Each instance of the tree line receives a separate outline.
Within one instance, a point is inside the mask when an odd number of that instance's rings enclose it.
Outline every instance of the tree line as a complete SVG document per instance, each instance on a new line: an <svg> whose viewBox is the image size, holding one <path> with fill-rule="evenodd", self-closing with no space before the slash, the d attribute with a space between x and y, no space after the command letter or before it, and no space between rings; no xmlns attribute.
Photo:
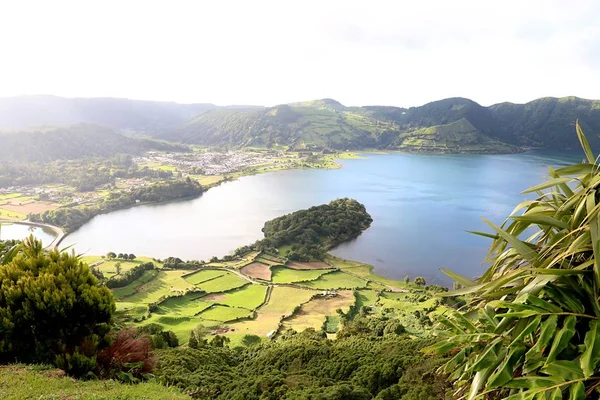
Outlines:
<svg viewBox="0 0 600 400"><path fill-rule="evenodd" d="M78 228L95 216L101 214L133 206L139 203L154 202L152 203L195 197L199 196L203 192L203 188L197 181L191 180L189 177L184 180L178 180L161 182L150 185L138 187L127 191L111 192L107 198L96 204L90 206L84 205L69 207L64 207L53 210L45 211L39 214L34 214L30 215L30 220L36 222L42 222L62 227L68 232L70 232Z"/></svg>

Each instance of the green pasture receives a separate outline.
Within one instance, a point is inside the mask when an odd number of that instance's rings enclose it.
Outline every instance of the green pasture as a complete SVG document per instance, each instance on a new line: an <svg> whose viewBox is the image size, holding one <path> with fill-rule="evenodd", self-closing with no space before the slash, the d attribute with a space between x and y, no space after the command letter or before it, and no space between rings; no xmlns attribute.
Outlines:
<svg viewBox="0 0 600 400"><path fill-rule="evenodd" d="M224 275L226 271L218 270L199 270L199 271L189 275L185 276L184 279L188 282L193 285L197 285L204 282Z"/></svg>
<svg viewBox="0 0 600 400"><path fill-rule="evenodd" d="M119 288L112 289L113 295L118 299L122 299L128 296L131 296L136 293L136 288L140 287L151 282L156 278L158 274L158 270L148 270L150 271L145 271L143 275L139 278L132 282L126 286Z"/></svg>
<svg viewBox="0 0 600 400"><path fill-rule="evenodd" d="M233 289L244 285L248 283L248 281L231 272L224 270L201 270L184 278L187 282L196 286L209 293L221 292Z"/></svg>
<svg viewBox="0 0 600 400"><path fill-rule="evenodd" d="M201 293L188 293L183 296L175 297L171 297L162 302L158 306L158 310L154 312L157 314L172 316L177 316L192 317L206 309L212 306L212 302L204 301Z"/></svg>
<svg viewBox="0 0 600 400"><path fill-rule="evenodd" d="M185 272L177 270L169 271L160 270L155 278L136 287L133 294L126 296L128 302L141 303L152 303L162 298L160 297L180 294L194 287L181 277ZM131 284L127 286L137 283L137 280ZM142 277L146 276L147 272Z"/></svg>
<svg viewBox="0 0 600 400"><path fill-rule="evenodd" d="M0 219L4 218L8 219L21 220L26 219L26 215L21 213L12 211L2 208L0 208Z"/></svg>
<svg viewBox="0 0 600 400"><path fill-rule="evenodd" d="M365 288L368 281L340 271L336 271L323 275L316 280L300 283L303 285L315 289L328 290L341 289Z"/></svg>
<svg viewBox="0 0 600 400"><path fill-rule="evenodd" d="M285 267L271 267L272 275L272 282L275 284L282 284L300 282L313 281L319 278L324 274L328 272L328 270L298 270Z"/></svg>
<svg viewBox="0 0 600 400"><path fill-rule="evenodd" d="M207 309L199 314L198 317L206 320L219 321L224 322L233 320L238 318L247 317L251 316L252 314L248 309L233 307L222 306L217 304Z"/></svg>
<svg viewBox="0 0 600 400"><path fill-rule="evenodd" d="M249 284L231 292L224 294L225 298L221 300L214 300L218 303L232 307L240 307L252 310L259 306L264 302L267 289L267 286L256 284Z"/></svg>

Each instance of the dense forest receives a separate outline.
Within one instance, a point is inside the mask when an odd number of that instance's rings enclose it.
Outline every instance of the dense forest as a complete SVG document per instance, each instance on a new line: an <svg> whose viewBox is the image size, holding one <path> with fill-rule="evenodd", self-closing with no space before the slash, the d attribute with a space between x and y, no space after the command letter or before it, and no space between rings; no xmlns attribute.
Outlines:
<svg viewBox="0 0 600 400"><path fill-rule="evenodd" d="M273 249L288 245L292 250L286 256L292 260L308 260L312 258L319 259L331 248L340 243L356 237L371 225L372 219L362 204L352 199L345 198L333 200L330 203L291 213L266 222L262 230L265 238L255 243L254 247L262 249Z"/></svg>
<svg viewBox="0 0 600 400"><path fill-rule="evenodd" d="M99 125L77 124L63 127L31 128L24 131L12 131L0 132L0 163L12 162L17 163L46 162L61 160L83 159L91 157L109 157L119 154L141 154L150 150L173 151L189 151L189 147L150 139L131 138L117 133L111 129Z"/></svg>
<svg viewBox="0 0 600 400"><path fill-rule="evenodd" d="M310 329L300 333L290 332L276 342L257 344L249 340L246 348L233 348L206 343L196 349L182 348L163 350L158 353L159 360L155 373L160 382L178 387L195 399L219 399L276 400L280 399L315 400L396 400L444 400L449 387L445 378L434 373L435 369L443 362L443 358L426 356L420 350L433 341L412 338L391 331L383 333L364 331L345 334L342 339L332 340L326 338L323 333Z"/></svg>
<svg viewBox="0 0 600 400"><path fill-rule="evenodd" d="M203 187L196 181L191 180L189 177L184 180L165 181L124 191L115 191L110 193L107 198L96 204L88 206L84 205L69 207L64 207L53 210L44 211L40 214L36 214L30 215L30 220L36 222L42 222L62 227L66 232L70 232L78 228L95 216L101 214L133 206L140 203L154 202L161 202L196 197L200 195L203 191Z"/></svg>

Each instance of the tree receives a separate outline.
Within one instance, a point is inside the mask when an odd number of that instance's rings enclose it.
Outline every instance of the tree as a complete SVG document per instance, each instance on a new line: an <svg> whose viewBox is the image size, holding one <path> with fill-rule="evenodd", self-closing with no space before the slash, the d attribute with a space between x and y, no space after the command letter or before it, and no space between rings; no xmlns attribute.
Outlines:
<svg viewBox="0 0 600 400"><path fill-rule="evenodd" d="M106 258L111 259L113 259L117 257L117 255L113 252L109 252L106 254Z"/></svg>
<svg viewBox="0 0 600 400"><path fill-rule="evenodd" d="M24 242L19 253L7 264L0 268L0 342L0 361L47 363L55 364L73 374L82 374L94 369L97 349L104 345L104 340L112 324L112 315L115 310L114 300L109 290L100 284L92 274L88 266L74 255L56 250L45 253L41 242L30 236Z"/></svg>
<svg viewBox="0 0 600 400"><path fill-rule="evenodd" d="M124 257L123 253L118 253L117 258L119 259L123 259Z"/></svg>
<svg viewBox="0 0 600 400"><path fill-rule="evenodd" d="M115 265L115 269L116 275L120 275L121 273L121 264L120 262L116 262Z"/></svg>
<svg viewBox="0 0 600 400"><path fill-rule="evenodd" d="M414 279L414 283L419 286L425 286L426 284L426 282L424 278L420 276Z"/></svg>
<svg viewBox="0 0 600 400"><path fill-rule="evenodd" d="M407 276L405 276L404 281L407 285L408 284L410 283L410 278L407 274Z"/></svg>
<svg viewBox="0 0 600 400"><path fill-rule="evenodd" d="M257 335L247 334L242 337L242 339L241 343L246 347L250 347L258 345L261 341L261 337Z"/></svg>
<svg viewBox="0 0 600 400"><path fill-rule="evenodd" d="M210 345L213 347L226 347L226 345L231 341L228 337L220 335L215 335L211 341L210 340Z"/></svg>
<svg viewBox="0 0 600 400"><path fill-rule="evenodd" d="M188 341L188 347L194 349L198 349L198 341L196 338L194 331L192 331L190 337Z"/></svg>
<svg viewBox="0 0 600 400"><path fill-rule="evenodd" d="M600 306L598 294L600 286L600 220L599 211L600 168L580 127L576 124L577 133L587 161L557 169L549 169L550 180L529 189L524 193L537 193L537 199L520 203L500 227L485 219L494 234L482 234L493 238L488 259L492 265L476 282L448 271L448 275L465 287L448 294L467 296L467 304L458 312L450 313L439 319L441 340L427 350L453 354L453 358L441 369L457 387L456 397L500 399L571 399L598 398L600 377Z"/></svg>
<svg viewBox="0 0 600 400"><path fill-rule="evenodd" d="M131 260L135 260L136 258L136 256L132 253L131 252L128 256L128 259Z"/></svg>

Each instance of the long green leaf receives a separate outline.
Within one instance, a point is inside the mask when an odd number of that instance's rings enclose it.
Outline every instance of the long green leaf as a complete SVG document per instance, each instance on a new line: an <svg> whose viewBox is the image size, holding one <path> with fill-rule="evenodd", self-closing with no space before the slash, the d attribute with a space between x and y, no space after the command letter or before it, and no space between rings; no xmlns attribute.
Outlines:
<svg viewBox="0 0 600 400"><path fill-rule="evenodd" d="M561 360L559 361L555 361L546 365L541 371L543 373L555 377L556 379L571 380L575 380L580 379L584 377L583 373L579 365L572 361L566 360Z"/></svg>
<svg viewBox="0 0 600 400"><path fill-rule="evenodd" d="M585 349L580 359L580 365L585 377L588 378L592 376L600 359L600 320L592 320L589 325L589 329L584 339Z"/></svg>
<svg viewBox="0 0 600 400"><path fill-rule="evenodd" d="M523 356L526 350L526 346L520 345L511 349L507 356L498 367L488 380L486 387L491 388L498 387L503 385L510 381L514 377L515 373L515 367L517 363Z"/></svg>
<svg viewBox="0 0 600 400"><path fill-rule="evenodd" d="M575 316L568 316L564 321L563 326L559 332L555 336L552 344L547 358L546 363L549 363L555 361L557 356L567 347L571 339L575 333L575 327L577 320Z"/></svg>
<svg viewBox="0 0 600 400"><path fill-rule="evenodd" d="M467 278L455 273L452 271L446 268L441 268L440 271L448 276L465 287L471 287L476 285L477 283Z"/></svg>
<svg viewBox="0 0 600 400"><path fill-rule="evenodd" d="M526 260L533 264L537 261L538 256L537 252L528 245L520 240L516 237L510 234L494 224L490 221L484 218L483 220L491 227L522 256Z"/></svg>
<svg viewBox="0 0 600 400"><path fill-rule="evenodd" d="M522 216L518 216L510 217L514 220L536 224L542 227L548 225L556 228L563 229L568 229L569 225L565 222L556 219L549 216L537 215L524 215Z"/></svg>
<svg viewBox="0 0 600 400"><path fill-rule="evenodd" d="M548 188L558 186L556 185L567 183L573 180L574 179L569 177L565 177L563 178L557 178L551 179L541 184L532 187L522 192L522 194L526 194L534 192L537 192Z"/></svg>
<svg viewBox="0 0 600 400"><path fill-rule="evenodd" d="M576 131L578 138L586 156L587 160L590 164L595 164L595 158L592 151L588 141L584 134L578 121L576 121Z"/></svg>
<svg viewBox="0 0 600 400"><path fill-rule="evenodd" d="M586 396L585 391L585 387L582 381L578 382L577 382L570 386L569 395L569 400L585 400Z"/></svg>

